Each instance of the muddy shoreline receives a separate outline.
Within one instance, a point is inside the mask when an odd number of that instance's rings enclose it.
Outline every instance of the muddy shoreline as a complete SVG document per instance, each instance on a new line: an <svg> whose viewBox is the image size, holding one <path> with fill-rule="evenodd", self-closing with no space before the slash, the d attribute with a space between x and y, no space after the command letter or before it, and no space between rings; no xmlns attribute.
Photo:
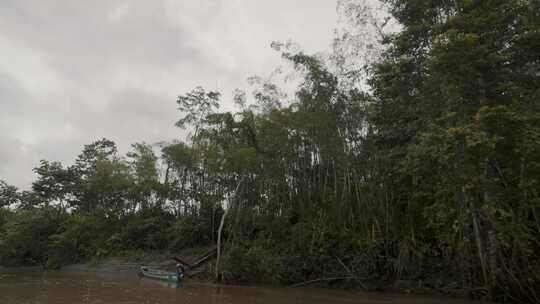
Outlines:
<svg viewBox="0 0 540 304"><path fill-rule="evenodd" d="M19 272L0 273L0 303L31 303L54 304L89 303L177 303L181 302L201 304L224 303L249 304L253 303L270 304L278 303L287 304L322 304L373 303L388 304L392 303L409 304L471 304L475 302L439 296L430 296L405 295L388 292L361 292L354 290L345 290L314 288L286 288L275 286L237 285L214 284L207 281L191 280L178 284L138 277L132 273L133 264L117 264L87 265L77 264L58 271L50 270L41 272L38 267L26 267L18 268ZM32 269L36 272L22 271ZM119 273L113 270L124 270Z"/></svg>
<svg viewBox="0 0 540 304"><path fill-rule="evenodd" d="M40 266L28 266L12 267L0 266L0 272L39 272L48 271L63 273L86 273L111 274L138 275L141 265L153 266L173 271L175 263L173 260L163 262L151 261L139 261L135 262L120 258L112 258L99 261L93 261L89 262L64 265L59 269L52 270L44 268ZM331 289L338 290L347 290L363 292L371 292L385 294L402 294L424 296L431 296L446 297L450 299L471 299L470 293L466 290L456 289L454 290L431 288L419 285L418 282L410 281L398 281L393 284L373 281L375 282L363 282L364 288L359 286L353 287L349 284L335 284L331 286L323 284L314 284L304 285L297 288ZM199 282L214 283L207 269L197 273L190 278ZM282 288L288 286L272 286L256 284L231 284L223 283L222 286L241 286L264 287L271 287Z"/></svg>

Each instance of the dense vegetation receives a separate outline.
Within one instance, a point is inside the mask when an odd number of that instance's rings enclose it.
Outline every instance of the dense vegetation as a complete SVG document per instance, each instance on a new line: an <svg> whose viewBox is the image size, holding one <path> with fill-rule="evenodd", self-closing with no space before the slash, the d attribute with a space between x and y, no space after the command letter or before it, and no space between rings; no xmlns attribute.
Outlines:
<svg viewBox="0 0 540 304"><path fill-rule="evenodd" d="M43 160L35 170L37 178L29 192L2 183L0 187L0 261L5 264L39 263L52 267L90 257L103 256L131 249L174 251L191 246L214 244L224 208L228 209L224 232L224 254L218 276L224 281L291 284L312 279L347 275L356 283L413 281L422 286L470 291L470 295L498 300L540 302L540 4L533 0L387 0L391 15L400 25L399 32L382 37L386 49L379 60L368 67L368 87L346 78L352 73L337 73L332 62L274 45L303 77L293 99L287 99L272 82L261 81L252 103L239 91L234 98L239 110L235 112L219 112L221 94L198 88L177 99L181 116L176 125L192 131L188 141L163 144L159 158L150 145L136 143L126 156L119 155L114 142L104 139L85 146L73 165L69 166Z"/></svg>

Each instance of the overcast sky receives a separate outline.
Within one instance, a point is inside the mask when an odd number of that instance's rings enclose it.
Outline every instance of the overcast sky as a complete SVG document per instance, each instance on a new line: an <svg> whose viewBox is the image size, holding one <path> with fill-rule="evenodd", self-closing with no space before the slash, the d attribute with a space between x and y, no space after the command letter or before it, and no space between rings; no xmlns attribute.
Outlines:
<svg viewBox="0 0 540 304"><path fill-rule="evenodd" d="M150 143L182 137L182 131L173 125L180 115L176 109L176 97L198 85L211 89L219 89L227 100L234 88L247 88L246 78L253 75L269 75L273 69L281 63L279 54L269 47L273 40L283 41L292 39L308 52L324 51L330 48L337 17L335 0L177 0L173 1L161 0L100 0L84 1L62 0L1 0L0 5L0 179L22 188L28 188L34 176L31 170L43 159L60 161L70 165L84 145L103 137L116 141L122 153L127 151L131 143L144 141Z"/></svg>

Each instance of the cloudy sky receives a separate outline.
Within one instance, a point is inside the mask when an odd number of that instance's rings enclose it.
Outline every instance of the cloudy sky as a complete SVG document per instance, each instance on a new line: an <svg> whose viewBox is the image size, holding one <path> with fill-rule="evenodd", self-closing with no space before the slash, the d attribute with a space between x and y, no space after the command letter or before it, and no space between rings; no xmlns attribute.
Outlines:
<svg viewBox="0 0 540 304"><path fill-rule="evenodd" d="M23 188L28 188L33 178L32 168L38 164L40 159L55 160L70 164L84 145L104 136L117 142L123 154L127 151L131 143L144 141L148 143L182 137L182 131L173 126L180 115L176 110L175 97L199 85L212 89L220 89L227 100L234 88L247 88L246 78L253 75L269 75L274 68L280 64L280 56L268 46L273 41L293 40L309 53L329 49L337 17L335 0L170 0L100 0L84 1L62 0L1 0L0 5L0 179Z"/></svg>

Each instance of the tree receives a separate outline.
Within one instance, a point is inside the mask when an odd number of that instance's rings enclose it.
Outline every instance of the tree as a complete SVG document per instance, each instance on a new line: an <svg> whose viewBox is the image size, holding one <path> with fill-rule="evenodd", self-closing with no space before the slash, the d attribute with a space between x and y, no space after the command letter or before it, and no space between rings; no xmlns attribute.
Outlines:
<svg viewBox="0 0 540 304"><path fill-rule="evenodd" d="M39 195L42 200L48 203L54 202L59 203L65 210L66 203L70 198L74 185L77 180L77 177L74 170L70 168L64 168L60 162L51 162L41 159L39 167L34 168L34 171L38 176L36 181L32 183L32 190Z"/></svg>
<svg viewBox="0 0 540 304"><path fill-rule="evenodd" d="M48 207L45 208L34 210L21 211L13 215L4 227L4 232L0 238L0 261L4 264L20 265L23 264L39 264L45 267L48 259L48 247L49 237L59 231L61 220L57 212Z"/></svg>
<svg viewBox="0 0 540 304"><path fill-rule="evenodd" d="M376 128L375 139L379 144L378 152L388 165L389 181L395 198L393 204L407 203L408 210L416 210L414 218L426 217L424 221L410 221L406 227L417 237L418 229L436 228L434 234L443 235L439 247L464 248L454 257L460 261L465 284L474 284L473 279L481 276L486 295L492 299L508 296L533 299L537 297L533 291L538 283L538 277L530 272L518 270L530 267L538 261L525 253L527 244L535 225L528 221L516 222L518 218L532 218L534 197L517 195L529 191L524 190L523 143L531 141L538 128L538 109L533 101L537 90L530 87L540 79L529 72L529 67L538 67L538 57L530 55L538 51L531 39L531 30L538 27L538 19L532 15L533 1L404 1L390 1L393 15L403 26L403 31L394 37L384 61L378 65L372 80L376 110L372 121ZM510 257L520 255L520 262ZM536 178L526 174L533 182Z"/></svg>
<svg viewBox="0 0 540 304"><path fill-rule="evenodd" d="M113 200L115 204L120 202L114 201L114 198L108 198L106 191L118 193L113 185L108 183L108 179L122 183L124 182L113 178L118 175L125 177L128 166L118 157L116 144L112 141L107 139L102 139L84 146L82 153L76 158L75 165L71 168L75 177L75 182L73 188L73 194L74 198L71 202L72 206L85 213L92 213L104 208L105 200Z"/></svg>
<svg viewBox="0 0 540 304"><path fill-rule="evenodd" d="M132 145L133 151L127 154L134 179L134 185L132 189L136 206L137 202L141 208L146 208L153 207L154 203L153 200L157 202L157 196L160 189L159 178L157 167L157 163L158 159L154 153L151 146L144 143L137 143Z"/></svg>
<svg viewBox="0 0 540 304"><path fill-rule="evenodd" d="M11 206L17 203L19 198L18 196L17 189L15 186L8 185L8 184L1 180L0 181L0 208L7 207Z"/></svg>
<svg viewBox="0 0 540 304"><path fill-rule="evenodd" d="M197 133L197 129L203 125L208 115L214 113L215 109L219 108L219 103L220 93L213 91L206 92L203 88L199 86L187 94L179 96L177 100L178 108L184 115L181 119L177 121L176 126L181 128L185 128L190 125L195 126L195 137Z"/></svg>

